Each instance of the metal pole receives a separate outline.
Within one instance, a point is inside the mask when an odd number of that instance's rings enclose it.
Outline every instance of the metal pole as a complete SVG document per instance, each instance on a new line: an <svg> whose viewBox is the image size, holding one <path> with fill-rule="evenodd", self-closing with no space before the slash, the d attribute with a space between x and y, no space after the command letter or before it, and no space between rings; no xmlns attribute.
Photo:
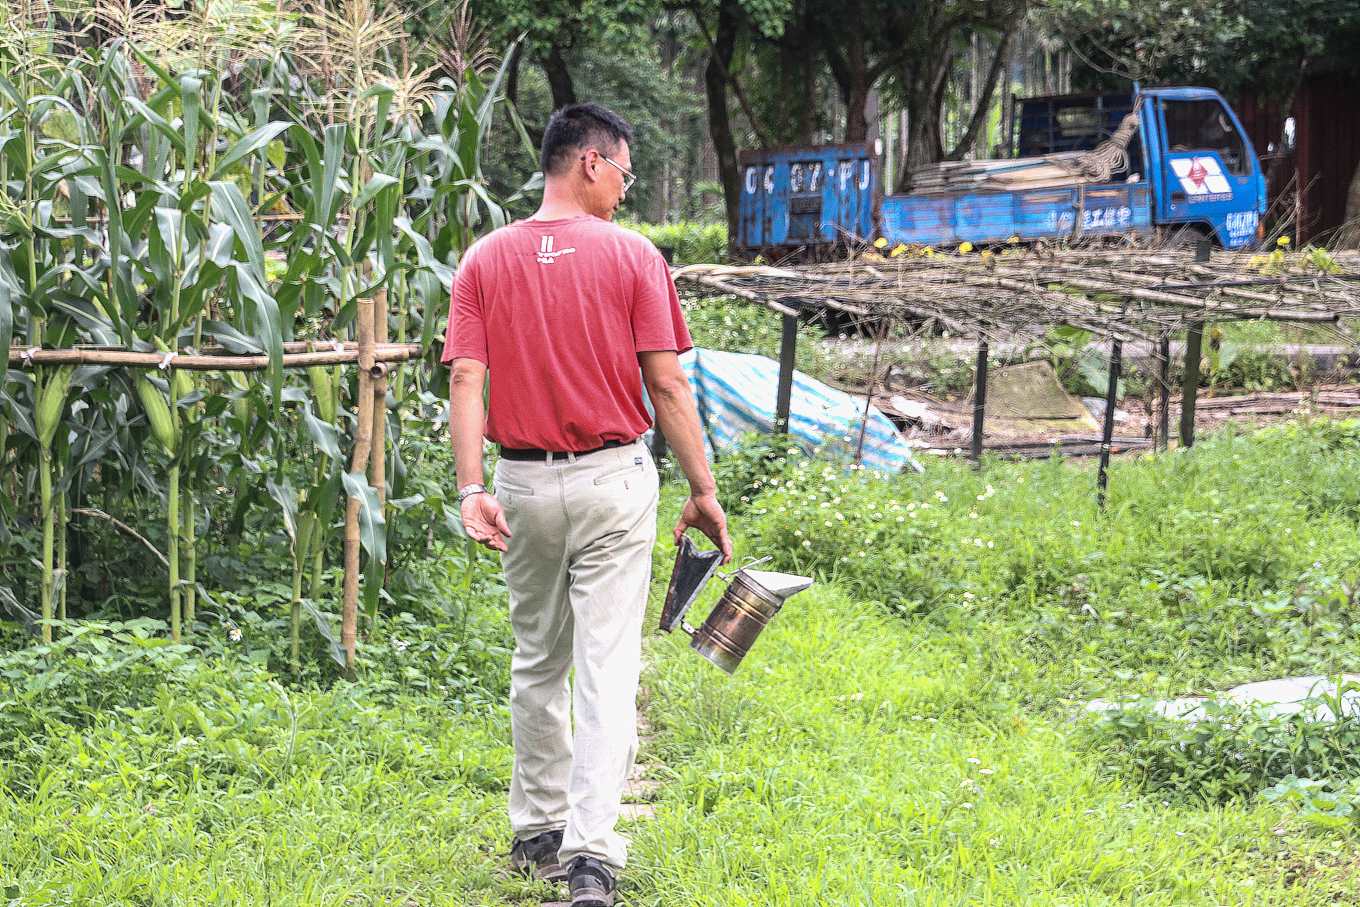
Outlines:
<svg viewBox="0 0 1360 907"><path fill-rule="evenodd" d="M1200 370L1204 321L1195 321L1188 326L1187 333L1182 390L1182 399L1180 429L1180 442L1182 447L1193 447L1195 431L1194 420ZM1196 244L1194 260L1200 263L1211 261L1212 239L1205 237Z"/></svg>
<svg viewBox="0 0 1360 907"><path fill-rule="evenodd" d="M1170 392L1170 337L1165 335L1161 338L1158 349L1159 369L1159 409L1158 444L1163 451L1167 450L1169 446L1169 414Z"/></svg>
<svg viewBox="0 0 1360 907"><path fill-rule="evenodd" d="M980 468L982 455L986 397L986 387L988 363L988 345L985 338L979 338L975 371L975 386L972 429L971 457L975 466Z"/></svg>
<svg viewBox="0 0 1360 907"><path fill-rule="evenodd" d="M1194 322L1188 327L1185 353L1180 426L1180 443L1182 447L1192 447L1194 442L1194 424L1196 400L1200 371L1200 361L1202 352L1203 322Z"/></svg>
<svg viewBox="0 0 1360 907"><path fill-rule="evenodd" d="M794 315L784 315L782 322L782 333L780 355L780 364L775 411L774 430L776 434L788 434L789 428L791 397L797 338L798 318Z"/></svg>
<svg viewBox="0 0 1360 907"><path fill-rule="evenodd" d="M1111 451L1118 384L1121 368L1122 342L1118 339L1113 339L1112 346L1102 431L1102 439L1099 457L1098 480L1098 505L1102 510L1105 505L1108 482L1108 469Z"/></svg>

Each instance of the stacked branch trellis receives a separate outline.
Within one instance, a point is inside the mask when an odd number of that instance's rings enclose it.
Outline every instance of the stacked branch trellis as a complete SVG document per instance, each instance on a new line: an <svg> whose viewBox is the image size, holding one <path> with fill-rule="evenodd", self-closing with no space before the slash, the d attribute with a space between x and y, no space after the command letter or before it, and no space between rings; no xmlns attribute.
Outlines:
<svg viewBox="0 0 1360 907"><path fill-rule="evenodd" d="M981 456L988 344L1043 343L1051 327L1064 325L1089 331L1111 343L1111 361L1101 445L1100 496L1103 501L1122 344L1140 341L1159 351L1161 444L1165 445L1169 406L1169 336L1186 331L1186 375L1182 401L1182 444L1193 444L1193 415L1203 327L1208 322L1264 320L1334 326L1336 336L1350 346L1360 346L1341 319L1360 314L1360 253L1278 249L1265 254L1210 252L1207 247L1176 249L1090 246L1030 250L1013 247L966 255L900 247L886 256L869 251L847 262L793 266L696 264L673 270L676 281L700 294L735 296L764 305L784 318L781 383L792 373L795 332L788 329L799 317L834 311L868 322L895 321L975 339L978 343L972 453ZM775 425L787 425L788 403L782 396L777 402Z"/></svg>

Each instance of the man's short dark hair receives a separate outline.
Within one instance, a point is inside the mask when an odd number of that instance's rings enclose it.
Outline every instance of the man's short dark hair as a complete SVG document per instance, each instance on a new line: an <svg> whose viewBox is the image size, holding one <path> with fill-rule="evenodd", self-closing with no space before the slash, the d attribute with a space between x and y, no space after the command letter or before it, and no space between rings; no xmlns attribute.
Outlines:
<svg viewBox="0 0 1360 907"><path fill-rule="evenodd" d="M604 152L612 152L622 142L632 142L632 127L620 116L607 108L594 103L583 103L566 106L553 113L545 130L541 150L540 166L545 175L561 173L568 168L571 158L592 146Z"/></svg>

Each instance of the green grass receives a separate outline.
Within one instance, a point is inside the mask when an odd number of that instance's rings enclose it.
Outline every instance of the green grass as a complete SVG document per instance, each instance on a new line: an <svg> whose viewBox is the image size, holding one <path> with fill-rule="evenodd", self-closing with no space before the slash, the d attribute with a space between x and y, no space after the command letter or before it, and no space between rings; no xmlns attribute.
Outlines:
<svg viewBox="0 0 1360 907"><path fill-rule="evenodd" d="M968 640L923 628L916 632L830 587L794 599L732 681L672 643L658 646L652 713L662 734L656 752L674 774L655 821L638 831L633 887L638 904L1244 904L1325 902L1329 891L1352 890L1339 870L1294 889L1283 879L1287 866L1333 850L1336 841L1271 833L1281 819L1278 810L1251 804L1220 808L1167 807L1112 777L1073 740L1069 722L1033 715L1004 693L1009 677L989 666L988 638Z"/></svg>
<svg viewBox="0 0 1360 907"><path fill-rule="evenodd" d="M1095 904L1327 904L1357 900L1352 819L1321 825L1246 788L1220 799L1143 774L1119 742L1095 732L1079 706L1087 697L1202 692L1274 674L1355 669L1359 660L1350 595L1359 566L1360 431L1345 423L1317 423L1244 436L1221 434L1185 453L1117 462L1107 512L1096 512L1089 465L991 462L980 475L959 463L933 462L925 475L880 479L797 459L766 464L776 481L753 483L754 458L729 458L719 465L743 553L775 554L777 567L817 573L819 584L791 600L732 678L687 650L684 636L651 636L645 686L653 734L641 752L648 773L662 782L655 818L629 825L634 844L622 891L628 905ZM466 637L446 642L407 623L372 656L360 681L290 685L228 645L181 652L141 645L139 660L121 665L127 643L47 666L67 672L44 693L32 685L33 655L0 656L0 712L9 723L0 773L0 901L22 904L532 905L552 891L498 874L508 842L504 800L509 768L502 615L488 590ZM429 676L478 639L476 694ZM673 554L659 543L654 591L660 593ZM437 569L444 595L456 600L462 581ZM672 526L679 493L668 488L661 526Z"/></svg>

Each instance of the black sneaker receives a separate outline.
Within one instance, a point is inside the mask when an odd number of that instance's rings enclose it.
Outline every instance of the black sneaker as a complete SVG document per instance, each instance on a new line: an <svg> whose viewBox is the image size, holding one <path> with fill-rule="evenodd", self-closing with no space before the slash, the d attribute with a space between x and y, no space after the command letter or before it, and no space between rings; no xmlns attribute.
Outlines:
<svg viewBox="0 0 1360 907"><path fill-rule="evenodd" d="M566 870L559 862L558 853L563 840L563 831L559 829L545 832L526 840L516 840L511 848L510 861L512 870L526 876L556 883L568 879Z"/></svg>
<svg viewBox="0 0 1360 907"><path fill-rule="evenodd" d="M600 861L588 856L578 856L569 865L569 887L572 907L613 907L615 900L615 881L612 872Z"/></svg>

